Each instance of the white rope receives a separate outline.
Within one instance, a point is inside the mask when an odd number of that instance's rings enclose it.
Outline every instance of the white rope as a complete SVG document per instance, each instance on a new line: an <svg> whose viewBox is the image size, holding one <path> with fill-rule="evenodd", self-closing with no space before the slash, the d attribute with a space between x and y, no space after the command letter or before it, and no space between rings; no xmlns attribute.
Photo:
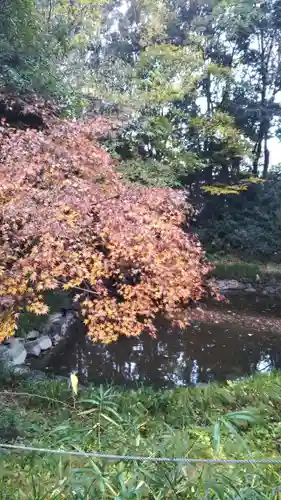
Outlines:
<svg viewBox="0 0 281 500"><path fill-rule="evenodd" d="M126 455L119 455L94 452L88 452L70 451L54 449L40 448L29 446L19 445L15 445L0 443L0 448L5 449L9 449L15 451L32 452L61 455L78 456L86 458L92 457L100 459L120 461L136 461L140 462L142 461L158 463L168 463L191 464L201 463L204 464L219 464L223 465L226 464L233 465L237 464L264 465L277 464L281 465L281 459L224 459L217 459L183 458L153 457Z"/></svg>

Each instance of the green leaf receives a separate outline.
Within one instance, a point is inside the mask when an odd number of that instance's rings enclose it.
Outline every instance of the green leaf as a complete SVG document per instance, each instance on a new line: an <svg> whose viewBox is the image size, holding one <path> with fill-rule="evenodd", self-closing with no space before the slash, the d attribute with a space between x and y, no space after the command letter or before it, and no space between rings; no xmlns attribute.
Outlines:
<svg viewBox="0 0 281 500"><path fill-rule="evenodd" d="M225 417L232 422L238 421L242 421L254 424L259 423L262 421L261 416L254 411L248 410L237 410L239 411L231 412L226 414Z"/></svg>
<svg viewBox="0 0 281 500"><path fill-rule="evenodd" d="M249 453L250 453L248 446L245 440L241 437L239 433L233 425L225 418L221 418L221 422L225 427L241 446L244 449Z"/></svg>
<svg viewBox="0 0 281 500"><path fill-rule="evenodd" d="M57 426L49 432L49 436L50 435L63 431L68 430L72 427L68 424L63 424L58 426Z"/></svg>
<svg viewBox="0 0 281 500"><path fill-rule="evenodd" d="M90 408L92 409L85 410L81 412L78 413L78 415L86 415L96 412L98 412L98 408Z"/></svg>
<svg viewBox="0 0 281 500"><path fill-rule="evenodd" d="M221 500L225 500L226 498L225 493L225 489L223 485L213 480L210 479L206 481L204 485L205 486L206 496L205 498L208 499L209 497L208 493L211 492L215 493L216 497L220 499Z"/></svg>
<svg viewBox="0 0 281 500"><path fill-rule="evenodd" d="M219 455L220 451L221 437L220 426L220 422L219 420L215 423L214 427L213 436L213 440L214 450L217 455Z"/></svg>
<svg viewBox="0 0 281 500"><path fill-rule="evenodd" d="M91 399L85 399L78 401L81 403L85 403L92 404L98 406L100 406L100 402L99 400Z"/></svg>
<svg viewBox="0 0 281 500"><path fill-rule="evenodd" d="M108 412L115 416L118 420L121 420L122 419L120 415L112 408L110 406L106 405L106 412Z"/></svg>
<svg viewBox="0 0 281 500"><path fill-rule="evenodd" d="M116 422L111 418L107 415L103 413L101 413L101 417L102 417L110 423L116 426L116 427L120 427L120 424Z"/></svg>

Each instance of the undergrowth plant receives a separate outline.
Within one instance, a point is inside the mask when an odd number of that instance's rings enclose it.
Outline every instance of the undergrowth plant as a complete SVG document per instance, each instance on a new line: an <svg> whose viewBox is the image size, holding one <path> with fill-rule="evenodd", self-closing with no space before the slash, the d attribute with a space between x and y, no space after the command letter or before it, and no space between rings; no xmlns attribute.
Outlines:
<svg viewBox="0 0 281 500"><path fill-rule="evenodd" d="M211 385L203 389L181 389L173 391L156 391L140 388L134 391L124 391L113 387L87 388L78 392L74 406L70 390L66 383L54 381L34 382L30 388L30 382L20 383L15 390L3 390L1 394L1 409L0 424L3 432L7 432L7 442L30 445L37 447L87 452L98 451L111 454L164 457L239 459L279 458L281 429L279 421L281 379L279 373L266 376L257 376L245 381L230 383L223 387ZM280 466L269 465L263 466L251 464L230 465L158 463L141 461L107 460L89 457L65 456L2 450L2 465L0 484L1 498L60 499L147 499L151 500L170 499L269 499L276 500L278 496Z"/></svg>

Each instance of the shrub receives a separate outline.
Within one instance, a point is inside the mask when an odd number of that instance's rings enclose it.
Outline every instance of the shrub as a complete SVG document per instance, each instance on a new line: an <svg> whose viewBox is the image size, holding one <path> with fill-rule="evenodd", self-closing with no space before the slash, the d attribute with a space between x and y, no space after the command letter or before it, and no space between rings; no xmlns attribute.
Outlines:
<svg viewBox="0 0 281 500"><path fill-rule="evenodd" d="M122 335L137 335L144 330L154 334L154 319L159 313L180 323L188 317L187 307L192 300L198 300L209 291L205 282L209 268L199 243L196 238L182 229L187 206L183 197L171 189L142 187L123 183L110 157L97 143L97 139L113 126L101 118L87 122L59 120L49 121L47 131L25 130L12 130L3 125L1 129L0 198L1 209L0 222L0 303L5 324L2 336L12 333L18 312L26 310L38 314L48 314L48 307L44 301L44 291L61 289L68 290L81 313L90 335L96 340L111 341Z"/></svg>
<svg viewBox="0 0 281 500"><path fill-rule="evenodd" d="M230 195L223 197L208 197L204 208L197 221L196 228L203 243L209 251L228 252L243 258L254 259L264 261L269 259L275 262L281 262L281 210L280 206L281 192L281 176L275 172L267 182L250 185L247 190L235 195Z"/></svg>

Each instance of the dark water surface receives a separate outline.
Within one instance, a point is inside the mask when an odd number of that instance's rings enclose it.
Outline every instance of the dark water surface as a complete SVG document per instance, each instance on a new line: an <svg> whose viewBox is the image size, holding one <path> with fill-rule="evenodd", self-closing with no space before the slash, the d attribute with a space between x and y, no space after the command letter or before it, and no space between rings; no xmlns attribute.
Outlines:
<svg viewBox="0 0 281 500"><path fill-rule="evenodd" d="M225 311L229 309L234 312L237 311L241 312L244 316L246 314L253 315L257 314L266 317L270 317L281 318L281 300L273 297L268 296L258 295L254 293L245 294L241 293L239 294L235 293L228 296L229 302L229 306L221 302L213 302L211 306L212 309L221 309Z"/></svg>
<svg viewBox="0 0 281 500"><path fill-rule="evenodd" d="M92 344L76 324L73 335L61 349L50 358L47 370L54 373L68 376L72 370L77 370L82 380L94 382L98 384L107 382L129 387L142 384L160 387L178 387L218 380L234 379L257 372L269 371L275 368L281 368L281 333L241 327L234 324L209 324L201 322L195 322L183 331L160 326L158 339L153 339L146 335L136 338L122 338L111 345ZM231 297L230 304L222 306L226 310L241 310L241 314L254 313L274 315L278 319L279 301L273 303L264 297L259 299L253 297Z"/></svg>

